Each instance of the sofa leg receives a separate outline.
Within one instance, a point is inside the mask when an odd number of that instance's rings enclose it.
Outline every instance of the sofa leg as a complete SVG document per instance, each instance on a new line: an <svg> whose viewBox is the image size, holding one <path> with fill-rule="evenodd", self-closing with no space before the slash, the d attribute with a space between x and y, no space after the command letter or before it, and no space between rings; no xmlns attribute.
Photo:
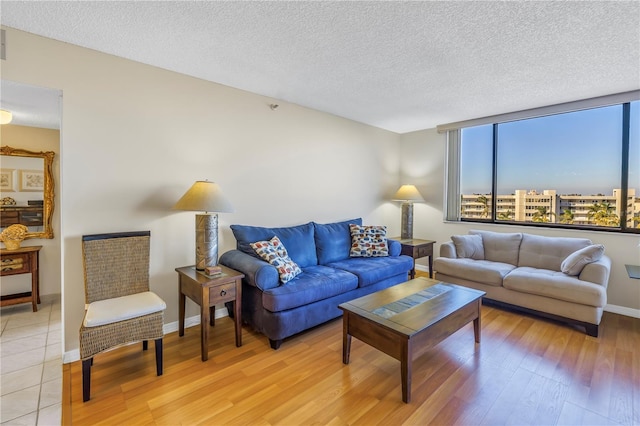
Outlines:
<svg viewBox="0 0 640 426"><path fill-rule="evenodd" d="M277 340L269 339L270 345L272 349L277 350L280 346L282 342L282 339Z"/></svg>
<svg viewBox="0 0 640 426"><path fill-rule="evenodd" d="M587 336L588 335L594 337L598 337L599 326L595 324L586 324L585 327Z"/></svg>

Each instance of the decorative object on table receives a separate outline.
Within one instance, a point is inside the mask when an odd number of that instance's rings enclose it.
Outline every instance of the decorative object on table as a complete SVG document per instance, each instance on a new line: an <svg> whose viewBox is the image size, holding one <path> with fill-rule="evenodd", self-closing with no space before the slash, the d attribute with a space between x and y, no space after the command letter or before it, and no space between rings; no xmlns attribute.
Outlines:
<svg viewBox="0 0 640 426"><path fill-rule="evenodd" d="M10 111L4 110L0 110L0 123L1 125L8 124L12 121L12 114Z"/></svg>
<svg viewBox="0 0 640 426"><path fill-rule="evenodd" d="M10 206L18 204L14 201L16 200L10 197L5 197L1 199L0 200L0 205L6 206Z"/></svg>
<svg viewBox="0 0 640 426"><path fill-rule="evenodd" d="M205 274L209 276L221 274L222 272L222 268L219 266L209 266L205 267Z"/></svg>
<svg viewBox="0 0 640 426"><path fill-rule="evenodd" d="M173 208L179 210L205 212L196 215L196 269L202 271L208 266L216 266L218 261L218 217L217 213L224 213L234 211L228 200L224 197L218 184L206 180L204 181L196 181L192 186L178 201Z"/></svg>
<svg viewBox="0 0 640 426"><path fill-rule="evenodd" d="M413 202L422 202L424 199L418 190L414 185L402 185L393 197L393 200L398 201L402 201L402 211L401 234L401 239L413 239Z"/></svg>
<svg viewBox="0 0 640 426"><path fill-rule="evenodd" d="M20 244L24 239L29 229L25 226L20 224L14 224L4 229L0 234L0 241L4 242L7 250L16 250L20 248Z"/></svg>

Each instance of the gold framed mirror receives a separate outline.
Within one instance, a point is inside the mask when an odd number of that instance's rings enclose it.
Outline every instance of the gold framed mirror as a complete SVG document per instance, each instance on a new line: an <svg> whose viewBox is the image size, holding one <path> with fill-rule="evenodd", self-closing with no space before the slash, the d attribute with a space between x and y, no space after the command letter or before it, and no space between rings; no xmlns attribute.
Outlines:
<svg viewBox="0 0 640 426"><path fill-rule="evenodd" d="M0 151L2 158L2 171L0 177L0 230L16 222L27 226L28 232L25 238L33 238L52 239L54 235L52 224L52 219L54 208L54 189L53 160L55 155L54 151L44 151L38 152L6 146L1 146Z"/></svg>

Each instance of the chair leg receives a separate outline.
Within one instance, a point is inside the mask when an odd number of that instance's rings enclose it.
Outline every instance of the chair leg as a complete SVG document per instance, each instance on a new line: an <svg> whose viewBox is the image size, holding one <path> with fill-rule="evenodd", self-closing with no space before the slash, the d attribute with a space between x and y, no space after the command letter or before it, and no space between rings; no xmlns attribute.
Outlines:
<svg viewBox="0 0 640 426"><path fill-rule="evenodd" d="M163 339L161 338L155 340L155 348L156 362L157 376L161 376L163 373Z"/></svg>
<svg viewBox="0 0 640 426"><path fill-rule="evenodd" d="M148 348L148 341L145 340L141 343L143 343L143 351L146 351Z"/></svg>
<svg viewBox="0 0 640 426"><path fill-rule="evenodd" d="M93 358L82 360L82 369L83 391L83 402L89 401L90 397L90 383L91 367L93 362Z"/></svg>

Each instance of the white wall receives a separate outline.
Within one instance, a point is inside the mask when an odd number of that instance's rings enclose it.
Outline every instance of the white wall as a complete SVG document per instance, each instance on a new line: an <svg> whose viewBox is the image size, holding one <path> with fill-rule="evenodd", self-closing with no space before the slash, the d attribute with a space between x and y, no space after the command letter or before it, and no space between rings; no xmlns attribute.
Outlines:
<svg viewBox="0 0 640 426"><path fill-rule="evenodd" d="M172 206L197 178L217 181L235 208L235 213L220 215L220 253L236 246L228 224L237 223L271 226L300 224L312 220L328 222L362 216L366 223L387 224L392 232L399 233L399 223L386 223L395 220L399 208L386 200L398 185L399 135L280 101L280 107L273 112L268 105L275 100L7 28L7 60L2 62L2 79L63 90L61 142L61 228L63 260L62 272L65 352L78 349L78 331L83 315L84 295L80 237L84 234L147 229L151 231L151 286L168 304L164 322L177 321L177 275L173 269L194 263L194 213L171 211ZM188 303L187 317L197 313L195 305Z"/></svg>
<svg viewBox="0 0 640 426"><path fill-rule="evenodd" d="M640 280L628 278L624 264L640 264L640 236L632 234L559 229L552 229L511 226L507 225L486 225L445 222L443 209L444 201L444 171L446 136L432 129L402 135L401 150L401 168L403 175L401 179L408 180L416 179L423 186L428 185L429 190L422 193L428 202L414 205L414 237L436 240L435 251L437 257L440 244L449 240L451 235L466 234L471 229L484 229L499 232L526 232L550 236L583 237L604 245L608 256L612 258L612 268L608 290L608 306L606 310L640 318ZM422 265L426 265L426 259L422 259L417 262Z"/></svg>

